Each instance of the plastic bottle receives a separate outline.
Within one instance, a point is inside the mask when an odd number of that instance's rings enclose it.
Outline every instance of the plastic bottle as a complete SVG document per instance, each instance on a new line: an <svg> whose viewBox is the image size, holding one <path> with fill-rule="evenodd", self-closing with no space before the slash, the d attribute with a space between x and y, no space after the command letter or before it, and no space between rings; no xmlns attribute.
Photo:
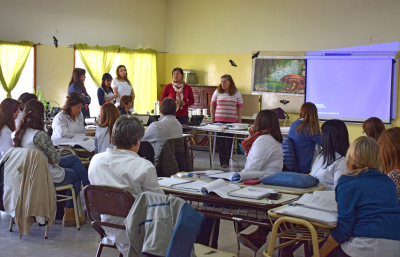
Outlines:
<svg viewBox="0 0 400 257"><path fill-rule="evenodd" d="M154 115L159 115L159 113L160 103L158 99L155 101L154 108Z"/></svg>

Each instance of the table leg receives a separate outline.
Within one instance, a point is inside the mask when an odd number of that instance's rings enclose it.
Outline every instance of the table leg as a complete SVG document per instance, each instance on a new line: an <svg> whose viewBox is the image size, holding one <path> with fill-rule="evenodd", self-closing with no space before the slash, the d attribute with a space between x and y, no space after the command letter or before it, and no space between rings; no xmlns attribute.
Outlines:
<svg viewBox="0 0 400 257"><path fill-rule="evenodd" d="M212 150L213 150L212 143L212 138L210 132L208 132L209 134L208 133L209 148L210 165L211 170L213 166L212 167L213 163Z"/></svg>
<svg viewBox="0 0 400 257"><path fill-rule="evenodd" d="M212 162L213 161L214 162L215 153L216 141L217 135L216 137L216 132L214 132L213 145Z"/></svg>

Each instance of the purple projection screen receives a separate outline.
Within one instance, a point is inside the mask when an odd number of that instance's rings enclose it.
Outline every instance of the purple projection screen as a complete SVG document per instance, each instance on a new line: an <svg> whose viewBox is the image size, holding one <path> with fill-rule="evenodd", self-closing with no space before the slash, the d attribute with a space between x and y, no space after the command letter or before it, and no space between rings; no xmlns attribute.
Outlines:
<svg viewBox="0 0 400 257"><path fill-rule="evenodd" d="M388 57L325 57L307 57L306 83L305 102L313 102L317 107L320 120L338 119L350 122L362 122L371 117L378 117L385 123L390 123L391 107L392 79L392 71L393 59Z"/></svg>

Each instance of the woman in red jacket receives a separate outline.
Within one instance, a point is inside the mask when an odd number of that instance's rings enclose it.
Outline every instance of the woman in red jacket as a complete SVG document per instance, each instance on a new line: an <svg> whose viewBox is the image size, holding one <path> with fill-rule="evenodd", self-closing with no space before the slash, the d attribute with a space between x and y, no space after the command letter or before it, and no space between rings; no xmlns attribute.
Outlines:
<svg viewBox="0 0 400 257"><path fill-rule="evenodd" d="M176 117L181 124L189 124L188 110L189 106L194 105L194 98L192 89L190 85L186 84L182 81L183 77L183 70L180 68L175 68L172 72L173 80L171 84L166 85L162 93L160 101L161 103L165 97L170 97L176 100L177 108Z"/></svg>

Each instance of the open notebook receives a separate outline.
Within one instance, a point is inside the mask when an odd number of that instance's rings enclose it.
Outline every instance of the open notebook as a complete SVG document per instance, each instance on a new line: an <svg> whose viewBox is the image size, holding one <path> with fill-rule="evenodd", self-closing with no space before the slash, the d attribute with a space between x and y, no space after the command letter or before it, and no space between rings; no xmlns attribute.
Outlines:
<svg viewBox="0 0 400 257"><path fill-rule="evenodd" d="M67 138L53 139L52 140L54 146L68 146L72 147L79 146L85 149L90 152L92 152L95 150L95 146L94 137L82 136L76 136L70 139Z"/></svg>
<svg viewBox="0 0 400 257"><path fill-rule="evenodd" d="M337 204L333 197L332 200L332 194L322 194L318 195L318 193L313 195L311 194L305 194L298 200L293 202L300 206L289 206L285 208L281 209L275 212L277 213L300 218L321 223L323 224L332 225L336 224L338 215L337 212Z"/></svg>

